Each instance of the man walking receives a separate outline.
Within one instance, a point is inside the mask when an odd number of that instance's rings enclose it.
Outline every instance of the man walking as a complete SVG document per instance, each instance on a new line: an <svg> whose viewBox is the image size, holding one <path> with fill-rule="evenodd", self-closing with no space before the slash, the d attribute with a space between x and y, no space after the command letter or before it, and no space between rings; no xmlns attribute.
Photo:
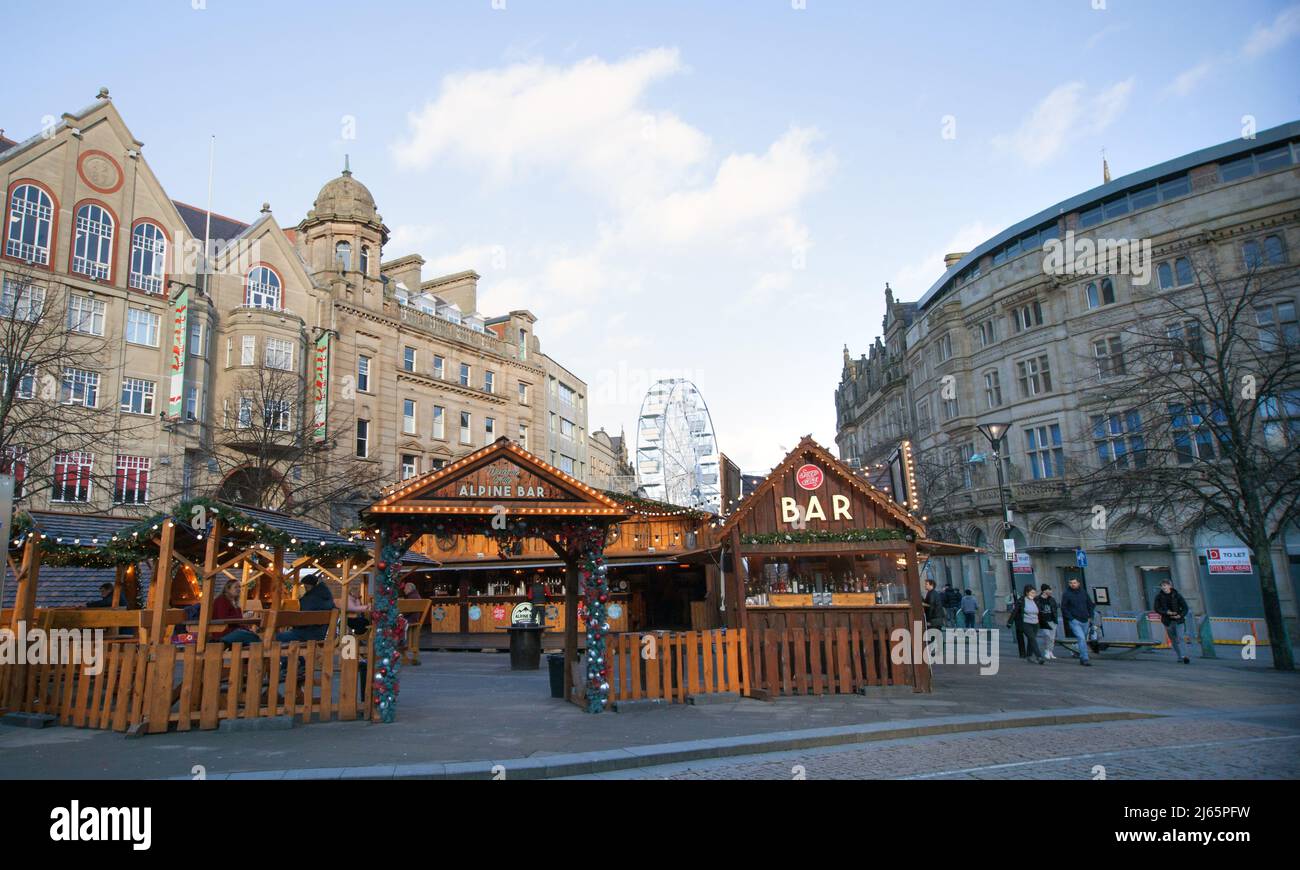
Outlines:
<svg viewBox="0 0 1300 870"><path fill-rule="evenodd" d="M1041 586L1040 594L1037 600L1039 615L1039 633L1038 638L1041 655L1047 659L1055 659L1053 651L1054 647L1056 627L1059 619L1059 605L1052 595L1052 587L1044 582Z"/></svg>
<svg viewBox="0 0 1300 870"><path fill-rule="evenodd" d="M1077 639L1081 666L1091 666L1087 640L1088 628L1095 610L1095 605L1081 585L1078 577L1071 577L1060 604L1060 612L1070 633Z"/></svg>
<svg viewBox="0 0 1300 870"><path fill-rule="evenodd" d="M925 579L925 593L922 600L923 608L928 628L939 629L944 628L945 611L943 605L941 594L936 591L935 582L931 579Z"/></svg>
<svg viewBox="0 0 1300 870"><path fill-rule="evenodd" d="M1160 585L1160 592L1156 595L1153 605L1154 610L1159 613L1177 658L1185 664L1190 664L1190 658L1186 653L1186 618L1189 608L1184 598L1173 586L1171 580L1165 578Z"/></svg>
<svg viewBox="0 0 1300 870"><path fill-rule="evenodd" d="M978 609L978 602L971 589L966 589L964 594L961 599L960 606L964 619L964 628L975 628L976 624Z"/></svg>
<svg viewBox="0 0 1300 870"><path fill-rule="evenodd" d="M960 607L961 599L961 594L955 589L951 583L947 583L943 593L943 604L947 619L947 624L954 627L957 627L957 614Z"/></svg>

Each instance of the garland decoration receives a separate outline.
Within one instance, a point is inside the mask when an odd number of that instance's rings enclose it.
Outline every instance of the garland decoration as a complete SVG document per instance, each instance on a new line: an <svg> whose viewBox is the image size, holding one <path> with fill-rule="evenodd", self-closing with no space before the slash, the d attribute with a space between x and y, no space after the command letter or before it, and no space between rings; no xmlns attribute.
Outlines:
<svg viewBox="0 0 1300 870"><path fill-rule="evenodd" d="M380 559L375 563L376 578L370 616L374 632L375 661L371 663L373 699L379 711L381 722L388 723L395 722L401 660L399 648L403 639L399 630L398 592L396 578L401 558L420 537L420 533L412 533L406 526L394 525L380 552Z"/></svg>
<svg viewBox="0 0 1300 870"><path fill-rule="evenodd" d="M741 544L788 544L838 542L874 542L896 540L915 541L915 533L909 530L885 528L869 528L840 531L824 531L806 530L784 533L750 534L741 535Z"/></svg>
<svg viewBox="0 0 1300 870"><path fill-rule="evenodd" d="M607 640L610 627L608 620L609 587L608 582L608 568L602 554L607 529L601 526L588 526L574 531L567 537L580 556L578 575L586 612L587 633L586 638L587 712L600 714L608 705L609 685L609 667L607 653Z"/></svg>

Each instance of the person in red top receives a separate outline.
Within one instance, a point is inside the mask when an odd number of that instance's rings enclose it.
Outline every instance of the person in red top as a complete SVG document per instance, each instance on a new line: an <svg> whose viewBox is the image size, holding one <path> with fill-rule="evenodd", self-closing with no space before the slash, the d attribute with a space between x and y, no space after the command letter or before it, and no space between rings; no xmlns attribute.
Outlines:
<svg viewBox="0 0 1300 870"><path fill-rule="evenodd" d="M211 618L215 620L238 619L251 615L242 612L239 605L240 580L228 580L221 595L214 599ZM245 643L259 642L260 638L257 634L236 624L232 623L213 629L210 633L213 640L219 640L228 645L236 642Z"/></svg>

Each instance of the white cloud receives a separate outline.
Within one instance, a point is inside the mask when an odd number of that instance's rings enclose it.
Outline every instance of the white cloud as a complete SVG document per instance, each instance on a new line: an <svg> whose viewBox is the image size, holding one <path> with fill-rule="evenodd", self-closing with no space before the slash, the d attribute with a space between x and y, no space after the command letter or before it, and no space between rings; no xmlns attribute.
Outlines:
<svg viewBox="0 0 1300 870"><path fill-rule="evenodd" d="M1131 77L1089 97L1086 85L1080 82L1063 83L1048 94L1014 132L993 137L992 144L997 148L1014 154L1032 167L1042 166L1058 155L1068 141L1081 135L1092 135L1105 130L1122 114L1132 93L1135 81Z"/></svg>
<svg viewBox="0 0 1300 870"><path fill-rule="evenodd" d="M967 253L1001 230L981 221L976 221L959 228L942 248L936 248L918 260L898 270L890 284L894 289L896 297L902 299L918 299L945 272L944 257L950 253Z"/></svg>
<svg viewBox="0 0 1300 870"><path fill-rule="evenodd" d="M1189 96L1196 87L1214 68L1215 64L1210 61L1205 61L1180 73L1166 88L1166 92L1181 97Z"/></svg>
<svg viewBox="0 0 1300 870"><path fill-rule="evenodd" d="M428 247L436 238L441 230L438 226L431 224L399 224L392 229L387 247L390 253L389 258L399 257Z"/></svg>
<svg viewBox="0 0 1300 870"><path fill-rule="evenodd" d="M1284 8L1270 25L1259 25L1243 45L1243 51L1246 56L1254 58L1275 50L1300 35L1300 4Z"/></svg>

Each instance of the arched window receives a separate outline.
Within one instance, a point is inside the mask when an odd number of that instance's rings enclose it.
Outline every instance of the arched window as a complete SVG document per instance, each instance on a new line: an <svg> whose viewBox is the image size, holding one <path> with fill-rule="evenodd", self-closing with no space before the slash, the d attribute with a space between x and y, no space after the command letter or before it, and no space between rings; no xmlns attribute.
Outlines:
<svg viewBox="0 0 1300 870"><path fill-rule="evenodd" d="M1174 285L1173 273L1171 265L1167 262L1161 262L1158 267L1158 271L1159 285L1161 289L1171 289Z"/></svg>
<svg viewBox="0 0 1300 870"><path fill-rule="evenodd" d="M1254 240L1248 240L1243 245L1243 259L1247 269L1255 269L1261 267L1263 263L1260 246L1258 242Z"/></svg>
<svg viewBox="0 0 1300 870"><path fill-rule="evenodd" d="M368 275L369 270L370 248L363 245L360 252L360 270L362 274Z"/></svg>
<svg viewBox="0 0 1300 870"><path fill-rule="evenodd" d="M336 244L335 250L337 264L342 271L351 271L351 244L345 241L341 241Z"/></svg>
<svg viewBox="0 0 1300 870"><path fill-rule="evenodd" d="M1265 238L1263 242L1265 261L1268 265L1279 265L1285 262L1285 254L1281 237L1276 235L1272 235Z"/></svg>
<svg viewBox="0 0 1300 870"><path fill-rule="evenodd" d="M49 265L54 208L51 197L38 187L31 184L23 184L15 188L10 200L5 252L7 256L45 266Z"/></svg>
<svg viewBox="0 0 1300 870"><path fill-rule="evenodd" d="M1115 303L1114 287L1111 279L1106 278L1101 281L1100 287L1095 283L1089 283L1087 290L1087 307L1091 309Z"/></svg>
<svg viewBox="0 0 1300 870"><path fill-rule="evenodd" d="M129 286L153 294L161 294L163 290L167 242L165 234L158 225L148 222L141 222L133 229Z"/></svg>
<svg viewBox="0 0 1300 870"><path fill-rule="evenodd" d="M265 266L256 266L247 275L245 305L251 307L277 309L281 308L282 290L281 279L275 271Z"/></svg>
<svg viewBox="0 0 1300 870"><path fill-rule="evenodd" d="M1178 285L1183 286L1192 284L1194 280L1193 270L1190 261L1186 258L1180 257L1175 260L1175 269Z"/></svg>
<svg viewBox="0 0 1300 870"><path fill-rule="evenodd" d="M86 203L79 208L76 216L74 253L72 271L86 275L94 279L105 280L109 278L114 232L114 219L107 209L94 203Z"/></svg>

